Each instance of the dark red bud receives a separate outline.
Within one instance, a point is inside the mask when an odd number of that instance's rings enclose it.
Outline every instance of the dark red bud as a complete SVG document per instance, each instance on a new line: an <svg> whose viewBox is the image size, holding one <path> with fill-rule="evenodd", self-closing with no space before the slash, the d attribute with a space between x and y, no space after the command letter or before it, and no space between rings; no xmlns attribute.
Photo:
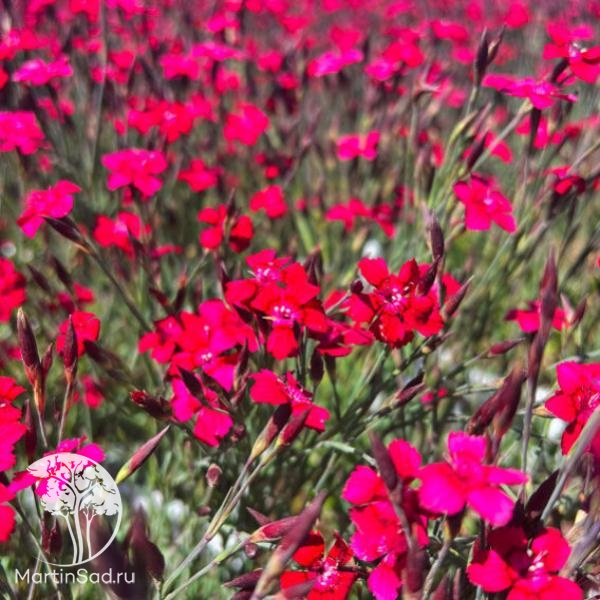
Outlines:
<svg viewBox="0 0 600 600"><path fill-rule="evenodd" d="M217 485L222 474L222 469L218 465L213 463L208 468L206 474L207 485L212 488Z"/></svg>
<svg viewBox="0 0 600 600"><path fill-rule="evenodd" d="M30 383L33 385L30 375L36 373L41 367L37 348L37 344L30 324L23 310L20 307L17 313L17 331L21 358L25 366Z"/></svg>
<svg viewBox="0 0 600 600"><path fill-rule="evenodd" d="M380 474L388 490L393 491L396 489L398 482L398 476L393 462L387 449L378 436L371 432L369 435L372 451Z"/></svg>
<svg viewBox="0 0 600 600"><path fill-rule="evenodd" d="M364 287L362 282L358 278L351 283L350 287L350 291L354 294L358 294L362 292Z"/></svg>
<svg viewBox="0 0 600 600"><path fill-rule="evenodd" d="M518 338L516 339L508 340L492 345L488 351L488 355L493 356L502 355L506 353L519 344L523 342L525 338Z"/></svg>

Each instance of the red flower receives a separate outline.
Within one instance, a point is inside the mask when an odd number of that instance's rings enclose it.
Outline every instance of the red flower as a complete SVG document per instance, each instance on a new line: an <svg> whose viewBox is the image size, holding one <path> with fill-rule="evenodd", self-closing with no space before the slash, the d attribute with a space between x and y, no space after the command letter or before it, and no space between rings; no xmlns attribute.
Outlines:
<svg viewBox="0 0 600 600"><path fill-rule="evenodd" d="M280 583L283 590L309 581L316 580L311 590L306 597L307 600L346 600L357 577L357 573L339 570L352 560L352 552L339 534L335 533L335 542L326 555L323 536L317 531L311 531L302 544L294 554L293 559L298 565L307 569L303 571L284 571L280 578Z"/></svg>
<svg viewBox="0 0 600 600"><path fill-rule="evenodd" d="M493 525L505 525L512 517L514 502L500 489L499 485L514 485L524 483L528 477L521 471L483 464L486 452L486 439L482 436L470 436L461 432L451 432L448 437L449 458L447 462L431 464L423 468L420 474L421 484L419 496L422 507L434 513L458 514L468 505L482 517Z"/></svg>
<svg viewBox="0 0 600 600"><path fill-rule="evenodd" d="M351 540L351 547L358 558L365 561L381 560L369 575L368 585L377 600L388 600L397 597L398 590L402 582L399 576L408 550L408 542L383 480L371 467L359 466L351 474L345 485L342 497L355 506L350 511L350 517L356 529ZM402 508L418 544L425 547L428 543L427 518L419 512L418 496L416 491L410 487L412 481L418 476L421 457L418 451L404 440L393 440L388 447L388 452L395 468L401 490L401 502Z"/></svg>
<svg viewBox="0 0 600 600"><path fill-rule="evenodd" d="M14 529L15 523L15 510L7 503L14 499L14 493L11 491L4 485L0 483L0 544L8 541Z"/></svg>
<svg viewBox="0 0 600 600"><path fill-rule="evenodd" d="M467 229L476 231L489 230L491 223L495 223L501 228L510 233L516 231L516 224L512 212L512 205L504 195L492 185L491 181L477 174L472 174L469 182L461 181L454 184L454 192L459 200L465 205L465 225Z"/></svg>
<svg viewBox="0 0 600 600"><path fill-rule="evenodd" d="M211 226L200 233L200 243L202 247L208 250L214 250L220 246L226 234L228 234L228 241L229 245L234 252L243 252L249 245L252 239L254 232L252 221L247 215L235 216L228 220L226 206L220 205L216 208L207 207L198 212L198 221L205 223Z"/></svg>
<svg viewBox="0 0 600 600"><path fill-rule="evenodd" d="M25 433L26 429L25 425L19 422L21 417L21 410L13 405L14 400L26 390L15 383L12 378L4 376L0 376L0 472L6 471L14 467L16 463L16 459L14 451L14 446ZM0 541L3 538L0 532ZM0 502L4 502L1 498Z"/></svg>
<svg viewBox="0 0 600 600"><path fill-rule="evenodd" d="M44 135L38 124L35 114L33 112L21 111L13 112L0 112L0 152L9 152L16 149L20 151L23 155L30 155L37 151L42 145L44 141Z"/></svg>
<svg viewBox="0 0 600 600"><path fill-rule="evenodd" d="M524 333L531 333L535 332L539 329L541 320L541 302L538 300L528 302L528 309L512 309L506 315L505 319L508 321L516 321L521 329ZM569 324L563 309L556 308L552 322L552 327L558 331L560 331Z"/></svg>
<svg viewBox="0 0 600 600"><path fill-rule="evenodd" d="M186 182L192 191L199 192L209 189L217 185L219 175L222 171L217 168L207 168L204 162L200 159L192 159L188 169L180 171L178 176L178 180Z"/></svg>
<svg viewBox="0 0 600 600"><path fill-rule="evenodd" d="M271 371L264 369L251 376L254 383L250 392L250 396L253 401L259 403L265 403L273 405L290 404L292 408L292 413L301 413L307 410L309 411L305 424L309 428L319 431L325 431L325 423L329 418L329 410L313 404L313 395L301 386L291 373L286 373L283 377L279 377Z"/></svg>
<svg viewBox="0 0 600 600"><path fill-rule="evenodd" d="M163 182L156 176L166 170L168 165L164 154L159 151L151 151L140 149L125 149L102 156L102 163L110 172L107 184L108 189L112 191L130 185L140 191L145 200L160 190Z"/></svg>
<svg viewBox="0 0 600 600"><path fill-rule="evenodd" d="M600 363L581 364L573 362L565 362L558 365L556 369L559 390L546 402L545 406L552 414L568 423L561 440L562 453L567 454L579 436L587 421L600 404ZM600 433L597 433L591 444L591 451L600 458Z"/></svg>
<svg viewBox="0 0 600 600"><path fill-rule="evenodd" d="M569 545L558 529L546 528L530 540L522 529L515 527L504 527L491 531L488 537L489 550L475 549L473 561L467 568L468 576L472 583L479 586L486 592L495 593L509 590L506 600L524 600L565 598L571 600L583 599L583 592L576 583L557 575L568 559L570 552Z"/></svg>
<svg viewBox="0 0 600 600"><path fill-rule="evenodd" d="M100 330L100 321L93 313L81 311L76 311L71 314L71 317L77 340L78 354L81 357L85 352L85 341L89 341L94 342L98 339ZM59 334L56 341L57 353L62 354L64 347L66 335L70 321L67 318L59 327Z"/></svg>
<svg viewBox="0 0 600 600"><path fill-rule="evenodd" d="M75 184L67 180L59 180L56 185L45 190L33 190L27 196L25 209L21 215L17 220L17 223L21 228L27 237L33 238L35 234L44 221L44 217L62 218L68 215L71 211L73 207L73 194L81 191L81 188Z"/></svg>
<svg viewBox="0 0 600 600"><path fill-rule="evenodd" d="M276 359L280 360L297 354L298 348L297 334L305 328L311 332L324 332L327 327L326 319L320 301L316 298L320 290L319 286L309 283L307 273L299 263L295 263L281 270L280 280L260 286L251 302L250 307L261 315L263 324L267 330L267 349Z"/></svg>
<svg viewBox="0 0 600 600"><path fill-rule="evenodd" d="M0 303L0 322L8 322L14 309L22 305L26 299L26 281L22 274L15 270L13 263L10 260L0 257L0 296L3 300Z"/></svg>
<svg viewBox="0 0 600 600"><path fill-rule="evenodd" d="M201 441L211 447L218 447L221 441L227 434L233 425L233 421L229 414L220 408L217 394L212 390L208 388L198 380L198 384L202 386L204 404L192 395L181 379L173 379L171 383L173 394L171 401L173 414L178 421L184 422L196 416L194 435Z"/></svg>
<svg viewBox="0 0 600 600"><path fill-rule="evenodd" d="M252 146L256 144L260 136L266 131L269 126L269 118L259 108L249 103L244 103L238 106L237 112L229 114L224 126L224 135L226 140L230 142L237 141L246 146Z"/></svg>
<svg viewBox="0 0 600 600"><path fill-rule="evenodd" d="M114 220L102 215L98 217L97 223L94 232L94 237L98 244L103 247L117 247L129 255L133 255L134 251L131 239L136 240L141 239L142 233L149 233L149 227L144 227L139 216L133 213L125 212L119 212Z"/></svg>
<svg viewBox="0 0 600 600"><path fill-rule="evenodd" d="M81 382L83 385L84 390L83 399L84 403L91 409L97 409L102 403L104 399L104 394L98 383L89 375L85 374L81 376Z"/></svg>
<svg viewBox="0 0 600 600"><path fill-rule="evenodd" d="M571 173L571 168L567 166L551 168L548 172L554 175L553 190L559 196L564 196L573 190L578 195L583 193L586 189L587 185L585 179L575 173Z"/></svg>
<svg viewBox="0 0 600 600"><path fill-rule="evenodd" d="M366 135L352 134L342 136L338 139L337 146L337 154L339 159L343 161L351 160L360 157L370 161L375 159L377 155L377 148L380 137L379 131L370 131Z"/></svg>
<svg viewBox="0 0 600 600"><path fill-rule="evenodd" d="M250 200L249 209L255 212L263 208L270 219L277 219L283 217L288 211L282 188L277 185L272 185L254 194Z"/></svg>
<svg viewBox="0 0 600 600"><path fill-rule="evenodd" d="M421 278L419 266L414 259L405 263L397 275L390 273L383 258L371 259L365 258L360 261L358 266L362 275L374 289L369 293L360 292L353 294L346 303L347 311L350 318L360 323L369 323L371 331L377 339L394 347L400 347L412 341L415 331L425 336L435 335L443 328L443 321L439 311L439 302L432 288L425 294L421 294L418 289Z"/></svg>
<svg viewBox="0 0 600 600"><path fill-rule="evenodd" d="M262 285L274 282L281 281L283 268L291 259L287 257L276 258L276 251L272 249L265 249L246 258L246 262L250 268L253 276L253 279L247 279L235 280L227 283L225 289L225 296L228 302L232 305L245 308L247 310L251 311L251 302Z"/></svg>

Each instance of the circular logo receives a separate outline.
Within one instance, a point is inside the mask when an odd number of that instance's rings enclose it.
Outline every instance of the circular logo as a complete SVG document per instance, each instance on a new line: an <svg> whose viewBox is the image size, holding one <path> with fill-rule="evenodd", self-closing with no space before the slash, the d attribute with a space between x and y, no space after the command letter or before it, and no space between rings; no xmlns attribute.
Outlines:
<svg viewBox="0 0 600 600"><path fill-rule="evenodd" d="M57 566L77 566L92 560L106 550L117 534L122 514L121 498L117 485L110 475L102 466L86 456L70 453L54 453L41 458L29 466L27 471L37 479L35 490L43 509L60 520L64 520L64 527L70 536L64 536L66 548L69 538L72 549L70 554L72 561L63 563L48 563ZM94 536L92 530L94 520L101 516L112 529L112 534L106 543L99 549L94 548Z"/></svg>

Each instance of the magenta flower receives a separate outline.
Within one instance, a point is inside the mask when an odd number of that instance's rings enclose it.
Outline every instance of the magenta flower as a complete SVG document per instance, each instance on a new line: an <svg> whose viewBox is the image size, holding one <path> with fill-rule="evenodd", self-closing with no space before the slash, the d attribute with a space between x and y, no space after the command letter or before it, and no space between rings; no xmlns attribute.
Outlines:
<svg viewBox="0 0 600 600"><path fill-rule="evenodd" d="M67 180L59 180L56 185L45 190L32 190L27 197L25 209L21 215L16 221L27 237L33 238L37 231L44 221L44 217L61 218L67 216L72 210L74 201L73 194L81 191L81 188L75 184Z"/></svg>
<svg viewBox="0 0 600 600"><path fill-rule="evenodd" d="M574 102L578 99L575 95L562 92L558 86L546 80L537 81L529 77L521 79L514 79L513 77L499 74L489 74L484 78L483 83L484 86L492 87L508 95L523 98L527 98L536 109L541 110L551 107L558 100L562 100Z"/></svg>
<svg viewBox="0 0 600 600"><path fill-rule="evenodd" d="M584 594L577 584L557 574L567 561L570 554L570 546L557 529L547 527L530 540L520 527L502 527L491 532L488 537L489 549L475 548L473 561L467 569L469 579L488 593L496 593L508 590L507 600L553 600L559 598L571 600L581 600Z"/></svg>
<svg viewBox="0 0 600 600"><path fill-rule="evenodd" d="M449 459L445 462L432 464L424 467L420 473L421 484L419 495L421 505L431 512L452 515L460 513L467 505L493 525L505 525L512 517L514 502L500 489L500 485L514 485L526 482L528 477L521 471L483 464L486 452L486 438L482 436L470 436L462 432L451 432L448 437Z"/></svg>
<svg viewBox="0 0 600 600"><path fill-rule="evenodd" d="M465 205L465 225L467 229L477 231L489 230L492 223L496 224L501 228L510 233L516 231L516 224L512 212L512 206L509 200L497 189L493 186L491 181L477 174L472 174L469 181L460 181L454 184L454 191L459 201Z"/></svg>
<svg viewBox="0 0 600 600"><path fill-rule="evenodd" d="M556 370L559 389L546 403L546 407L552 414L568 423L561 440L561 446L563 454L567 454L579 436L587 421L600 404L600 363L581 364L568 361L557 366ZM592 452L600 458L600 433L597 433L592 443Z"/></svg>
<svg viewBox="0 0 600 600"><path fill-rule="evenodd" d="M337 146L337 154L339 159L343 161L351 160L359 157L363 157L367 160L371 161L375 159L377 155L377 148L380 137L379 131L371 131L364 135L356 134L351 134L342 136L338 139Z"/></svg>
<svg viewBox="0 0 600 600"><path fill-rule="evenodd" d="M33 86L42 86L47 84L53 80L59 78L67 78L73 76L73 70L66 56L62 56L57 60L50 63L38 58L29 60L25 62L12 74L12 81L27 83Z"/></svg>
<svg viewBox="0 0 600 600"><path fill-rule="evenodd" d="M233 421L229 414L220 407L217 394L198 380L198 385L202 387L204 403L191 394L181 379L173 379L171 383L173 394L171 404L174 416L179 422L185 422L196 416L194 428L194 435L201 441L211 447L217 447L233 426Z"/></svg>
<svg viewBox="0 0 600 600"><path fill-rule="evenodd" d="M257 107L249 103L243 103L238 108L237 112L229 114L224 126L224 135L226 140L230 141L237 141L242 144L247 146L251 146L255 145L262 134L266 131L269 126L269 120L266 114Z"/></svg>
<svg viewBox="0 0 600 600"><path fill-rule="evenodd" d="M156 176L165 171L168 165L164 154L159 151L151 151L140 149L127 149L107 154L102 157L102 163L110 172L107 184L108 189L112 191L130 185L140 191L145 200L160 190L163 182Z"/></svg>
<svg viewBox="0 0 600 600"><path fill-rule="evenodd" d="M366 561L380 560L376 567L372 570L367 585L377 600L388 600L395 599L402 582L400 575L406 559L408 544L405 534L382 477L370 467L358 466L352 473L346 482L342 496L345 500L354 505L350 512L350 517L356 530L351 539L351 547L357 558ZM404 440L393 440L388 447L388 452L395 469L401 491L401 503L403 511L418 545L424 548L429 542L427 531L427 518L420 510L417 492L410 486L414 479L418 477L421 460L420 454L414 447Z"/></svg>
<svg viewBox="0 0 600 600"><path fill-rule="evenodd" d="M34 113L26 111L17 111L13 112L0 112L0 152L9 152L16 149L24 155L30 155L37 151L42 145L45 138Z"/></svg>

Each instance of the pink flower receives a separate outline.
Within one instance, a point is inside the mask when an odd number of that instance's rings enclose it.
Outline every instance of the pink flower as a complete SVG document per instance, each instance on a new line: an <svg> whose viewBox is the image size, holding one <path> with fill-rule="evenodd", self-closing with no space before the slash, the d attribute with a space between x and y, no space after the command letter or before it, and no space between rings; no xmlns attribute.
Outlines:
<svg viewBox="0 0 600 600"><path fill-rule="evenodd" d="M473 559L467 570L469 579L488 593L495 593L509 590L507 600L558 599L583 600L583 593L577 584L557 574L567 561L570 554L570 547L559 531L553 528L545 528L530 540L520 527L503 527L492 531L488 537L489 549L485 550L476 546Z"/></svg>
<svg viewBox="0 0 600 600"><path fill-rule="evenodd" d="M558 365L556 369L559 390L546 402L545 406L552 414L568 423L561 440L562 453L567 454L578 438L584 426L592 414L600 405L600 363L581 364L567 361ZM600 457L600 431L594 438L591 445L591 449L595 456Z"/></svg>
<svg viewBox="0 0 600 600"><path fill-rule="evenodd" d="M561 92L559 87L549 81L542 80L538 81L531 78L515 79L510 76L495 74L490 74L485 76L482 83L485 86L492 87L511 96L529 99L532 105L539 110L548 108L554 104L556 100L563 100L571 102L575 102L578 98L574 95Z"/></svg>
<svg viewBox="0 0 600 600"><path fill-rule="evenodd" d="M183 422L187 421L195 416L194 435L201 441L211 447L218 447L221 441L228 433L233 425L233 421L229 414L220 407L217 394L198 380L198 384L203 390L203 402L192 395L182 380L177 378L172 380L171 384L173 391L171 402L173 413L177 420Z"/></svg>
<svg viewBox="0 0 600 600"><path fill-rule="evenodd" d="M40 128L34 113L25 111L7 112L0 112L0 152L9 152L16 149L20 151L23 155L30 155L37 151L42 145L45 139L44 134Z"/></svg>
<svg viewBox="0 0 600 600"><path fill-rule="evenodd" d="M164 154L159 151L149 151L141 149L128 149L107 154L102 157L102 163L110 172L107 185L109 190L113 191L126 186L131 185L142 193L142 197L146 199L158 192L162 186L162 181L156 176L166 170L168 165Z"/></svg>
<svg viewBox="0 0 600 600"><path fill-rule="evenodd" d="M419 495L421 505L431 512L452 515L460 513L467 505L493 525L505 525L512 517L514 502L500 489L500 485L514 485L526 482L528 477L521 471L483 464L486 453L486 438L482 436L470 436L461 432L451 432L448 437L449 459L445 462L432 464L423 468L420 473L421 484Z"/></svg>
<svg viewBox="0 0 600 600"><path fill-rule="evenodd" d="M72 210L74 201L73 194L81 192L81 188L75 184L67 180L59 180L56 185L45 190L33 190L27 196L25 209L19 218L17 219L17 223L21 228L27 237L33 238L39 228L43 223L46 216L58 219L67 216Z"/></svg>
<svg viewBox="0 0 600 600"><path fill-rule="evenodd" d="M42 86L47 84L54 79L61 78L67 78L72 76L73 70L66 56L61 56L58 60L51 62L46 62L38 58L29 60L23 63L12 75L12 80L16 82L23 82L35 86Z"/></svg>
<svg viewBox="0 0 600 600"><path fill-rule="evenodd" d="M351 160L358 157L362 157L370 161L374 160L377 155L377 148L380 137L379 131L370 131L366 135L354 134L344 135L339 138L337 144L337 154L339 159L343 161Z"/></svg>
<svg viewBox="0 0 600 600"><path fill-rule="evenodd" d="M389 497L389 493L380 475L370 467L358 466L351 474L345 485L342 495L343 499L354 505L350 512L350 517L356 530L351 539L351 547L357 558L366 561L380 561L370 574L367 585L377 600L388 600L397 598L398 590L402 582L399 576L406 558L408 543L397 513ZM388 447L388 452L395 469L398 480L399 495L402 508L418 545L422 547L428 545L427 517L420 512L417 493L411 486L412 481L418 476L421 459L419 452L405 440L393 440Z"/></svg>
<svg viewBox="0 0 600 600"><path fill-rule="evenodd" d="M489 230L492 223L496 223L501 228L510 233L516 231L516 224L512 212L512 205L504 195L492 185L491 181L477 174L472 174L469 181L460 181L454 184L454 192L461 203L465 204L465 225L467 229L477 231Z"/></svg>
<svg viewBox="0 0 600 600"><path fill-rule="evenodd" d="M361 62L364 58L363 54L359 49L351 48L344 51L327 51L308 63L307 72L310 77L318 78L327 75L337 73L349 65Z"/></svg>
<svg viewBox="0 0 600 600"><path fill-rule="evenodd" d="M271 371L264 369L250 377L254 383L250 392L250 397L254 402L274 405L291 404L293 414L309 411L305 426L320 432L325 430L325 423L329 418L329 410L313 404L313 395L301 386L291 373L286 373L283 377L279 377Z"/></svg>
<svg viewBox="0 0 600 600"><path fill-rule="evenodd" d="M269 128L269 120L265 113L255 106L249 103L241 103L236 112L229 114L224 125L224 135L226 140L230 142L237 141L246 146L252 146L256 144L259 138Z"/></svg>
<svg viewBox="0 0 600 600"><path fill-rule="evenodd" d="M286 214L288 209L285 200L282 188L277 185L272 185L254 194L250 200L249 207L254 213L263 208L270 219L277 219L282 217Z"/></svg>
<svg viewBox="0 0 600 600"><path fill-rule="evenodd" d="M10 260L0 257L0 296L3 300L0 303L0 322L8 322L14 309L22 305L26 299L26 281L22 274L15 269L13 264Z"/></svg>

